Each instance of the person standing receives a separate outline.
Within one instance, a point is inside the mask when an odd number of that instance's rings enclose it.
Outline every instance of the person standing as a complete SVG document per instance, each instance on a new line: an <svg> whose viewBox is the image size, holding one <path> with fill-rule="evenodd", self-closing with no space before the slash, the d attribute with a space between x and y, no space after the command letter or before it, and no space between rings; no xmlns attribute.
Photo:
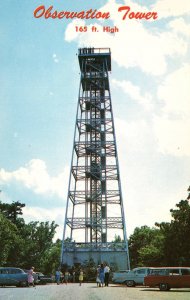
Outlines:
<svg viewBox="0 0 190 300"><path fill-rule="evenodd" d="M58 269L55 273L55 280L58 286L60 284L61 274L60 269Z"/></svg>
<svg viewBox="0 0 190 300"><path fill-rule="evenodd" d="M96 275L96 279L97 287L101 287L101 282L99 277L99 273L100 265L98 265Z"/></svg>
<svg viewBox="0 0 190 300"><path fill-rule="evenodd" d="M70 275L68 271L69 270L66 270L64 275L64 279L66 286L67 284L69 279L69 275Z"/></svg>
<svg viewBox="0 0 190 300"><path fill-rule="evenodd" d="M34 288L35 287L34 278L33 273L34 275L34 267L31 267L29 271L28 272L28 284L29 288L31 284Z"/></svg>
<svg viewBox="0 0 190 300"><path fill-rule="evenodd" d="M83 280L83 271L84 270L80 269L79 278L79 284L81 287Z"/></svg>
<svg viewBox="0 0 190 300"><path fill-rule="evenodd" d="M101 284L102 288L103 287L105 278L104 267L103 263L102 263L98 271Z"/></svg>
<svg viewBox="0 0 190 300"><path fill-rule="evenodd" d="M72 274L73 278L73 283L75 283L75 272L74 270Z"/></svg>
<svg viewBox="0 0 190 300"><path fill-rule="evenodd" d="M107 263L104 268L105 278L105 286L108 286L109 284L109 277L110 269Z"/></svg>
<svg viewBox="0 0 190 300"><path fill-rule="evenodd" d="M97 287L100 287L101 286L101 282L99 276L100 275L97 275L96 280Z"/></svg>

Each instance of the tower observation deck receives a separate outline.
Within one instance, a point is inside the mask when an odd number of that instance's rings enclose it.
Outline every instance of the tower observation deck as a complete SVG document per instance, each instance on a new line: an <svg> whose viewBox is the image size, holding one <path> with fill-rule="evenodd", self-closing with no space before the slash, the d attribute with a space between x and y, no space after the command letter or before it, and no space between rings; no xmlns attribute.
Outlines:
<svg viewBox="0 0 190 300"><path fill-rule="evenodd" d="M91 259L98 264L104 261L113 266L124 269L130 268L125 220L121 187L119 167L113 116L109 83L109 71L111 71L111 53L109 48L80 48L78 51L78 57L81 74L75 127L69 183L64 226L61 259L61 263L71 266L77 263L83 264L84 261ZM114 242L115 235L120 236L121 242Z"/></svg>

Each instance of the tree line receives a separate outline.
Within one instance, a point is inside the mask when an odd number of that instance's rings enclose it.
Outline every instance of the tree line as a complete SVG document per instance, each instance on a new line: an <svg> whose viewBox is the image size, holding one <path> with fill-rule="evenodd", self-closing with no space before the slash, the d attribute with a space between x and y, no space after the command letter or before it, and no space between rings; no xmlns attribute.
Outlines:
<svg viewBox="0 0 190 300"><path fill-rule="evenodd" d="M27 269L34 265L35 269L49 274L55 271L59 264L60 251L61 247L61 240L53 241L56 231L57 225L53 222L41 222L33 221L26 224L22 216L22 208L26 206L18 201L10 204L0 202L0 266L15 266Z"/></svg>
<svg viewBox="0 0 190 300"><path fill-rule="evenodd" d="M16 266L24 269L28 269L33 265L36 270L49 274L54 273L60 263L61 239L53 240L58 226L55 222L43 222L33 221L25 224L22 210L26 205L18 201L8 204L0 201L0 266ZM139 266L188 266L190 261L190 204L189 206L190 193L186 200L182 200L176 204L176 208L170 210L171 214L171 221L167 222L155 223L155 227L150 228L149 226L136 227L133 233L128 239L131 268ZM121 237L116 235L114 241L115 245L121 241Z"/></svg>
<svg viewBox="0 0 190 300"><path fill-rule="evenodd" d="M155 227L151 228L147 226L143 226L139 228L135 228L134 232L129 238L129 251L130 255L131 267L142 266L190 266L190 207L189 203L190 197L190 193L186 200L182 200L176 204L176 209L170 209L171 217L171 221L167 222L155 223ZM190 191L190 186L188 189L189 193Z"/></svg>

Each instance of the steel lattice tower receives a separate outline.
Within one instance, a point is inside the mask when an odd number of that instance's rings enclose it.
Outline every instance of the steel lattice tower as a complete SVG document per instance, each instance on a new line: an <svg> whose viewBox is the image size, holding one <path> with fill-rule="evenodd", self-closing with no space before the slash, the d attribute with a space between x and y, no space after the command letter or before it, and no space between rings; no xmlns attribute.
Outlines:
<svg viewBox="0 0 190 300"><path fill-rule="evenodd" d="M106 261L110 264L114 264L123 269L130 268L124 211L123 204L117 151L113 116L108 72L111 71L111 54L109 48L79 48L78 56L81 74L76 121L69 184L64 227L61 260L62 264L74 265L74 263L80 263L91 258L97 263ZM121 236L121 241L117 244L113 242L116 233Z"/></svg>

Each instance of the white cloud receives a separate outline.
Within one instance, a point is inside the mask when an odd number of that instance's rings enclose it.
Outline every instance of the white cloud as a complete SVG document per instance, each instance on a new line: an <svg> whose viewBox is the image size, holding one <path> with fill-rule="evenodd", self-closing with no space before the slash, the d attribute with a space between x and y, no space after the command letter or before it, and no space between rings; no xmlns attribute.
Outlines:
<svg viewBox="0 0 190 300"><path fill-rule="evenodd" d="M162 84L158 87L158 98L162 99L164 102L164 112L170 114L175 114L180 115L183 117L185 116L190 117L190 103L189 99L190 91L190 65L185 64L184 66L168 75L164 80Z"/></svg>
<svg viewBox="0 0 190 300"><path fill-rule="evenodd" d="M158 88L157 96L163 101L163 108L160 115L154 117L154 128L156 136L158 141L159 149L161 152L177 156L184 156L182 155L190 156L190 141L188 137L190 136L190 104L189 100L190 90L190 65L184 64L180 69L176 70L167 76L162 83Z"/></svg>
<svg viewBox="0 0 190 300"><path fill-rule="evenodd" d="M11 182L15 182L19 184L22 184L29 189L33 190L37 194L45 194L56 195L61 198L65 197L66 192L67 188L68 176L68 167L65 167L62 173L59 174L55 177L51 177L48 173L46 164L43 160L37 159L32 159L25 167L21 167L15 171L10 172L0 168L0 183L5 184Z"/></svg>
<svg viewBox="0 0 190 300"><path fill-rule="evenodd" d="M37 195L49 196L54 197L59 197L66 200L68 186L68 182L69 168L66 166L62 172L56 176L53 177L49 175L46 164L43 160L37 159L32 159L23 167L21 167L14 171L7 171L3 169L0 169L0 182L3 190L7 190L2 187L5 185L9 185L10 192L14 192L15 184L21 187L23 186L34 192ZM23 209L23 216L26 222L36 221L43 222L47 221L51 222L56 221L54 222L60 226L56 230L56 234L54 239L58 238L62 238L65 212L65 201L62 206L57 207L55 200L54 207L51 205L51 209L46 207L46 203L40 203L40 207L38 206L31 206L32 202L26 205ZM7 192L1 192L1 197L2 201L10 203L12 202L9 198ZM34 198L35 203L35 195Z"/></svg>
<svg viewBox="0 0 190 300"><path fill-rule="evenodd" d="M63 214L61 211L62 208L64 212L64 208L62 206L61 210L59 206L59 208L51 208L51 210L47 209L48 208L35 207L31 207L25 206L23 209L23 211L25 218L28 222L33 221L47 221L49 220L54 221L61 216L63 219Z"/></svg>
<svg viewBox="0 0 190 300"><path fill-rule="evenodd" d="M33 207L25 206L23 209L23 216L26 222L27 223L28 223L32 221L46 222L47 221L51 222L53 221L60 227L57 227L56 232L54 239L55 240L58 238L62 239L63 231L64 218L65 212L65 208L63 207L50 208L52 209L50 210L46 208L37 207Z"/></svg>
<svg viewBox="0 0 190 300"><path fill-rule="evenodd" d="M54 62L57 63L59 62L59 59L58 59L56 54L54 53L52 56Z"/></svg>
<svg viewBox="0 0 190 300"><path fill-rule="evenodd" d="M157 139L158 140L159 150L164 153L177 156L190 156L190 138L189 140L190 132L190 119L185 118L187 119L175 120L169 119L165 116L161 117L155 117L154 120L154 128Z"/></svg>
<svg viewBox="0 0 190 300"><path fill-rule="evenodd" d="M189 15L190 13L190 2L187 0L159 0L154 4L151 6L157 11L160 18L174 17L184 15Z"/></svg>
<svg viewBox="0 0 190 300"><path fill-rule="evenodd" d="M112 34L106 33L102 31L102 26L108 25L108 20L93 25L97 26L99 33L91 33L91 25L88 25L88 31L84 33L77 33L75 29L76 24L80 22L75 20L68 25L65 32L65 40L70 42L74 40L78 42L80 47L86 46L101 47L110 47L112 52L112 59L118 63L118 65L126 68L133 67L139 67L143 72L154 75L163 75L167 70L167 58L170 57L174 58L179 55L185 55L187 51L187 41L176 35L176 33L169 28L163 32L156 30L156 22L153 30L151 27L145 27L143 22L139 20L127 20L123 21L117 10L121 4L117 4L115 1L111 0L99 10L104 11L110 11L110 20L119 28L119 32ZM131 1L127 1L129 5L135 9L144 10L145 7L135 4ZM82 21L81 25L85 25L85 21Z"/></svg>
<svg viewBox="0 0 190 300"><path fill-rule="evenodd" d="M132 234L135 227L144 225L153 226L155 222L170 221L171 219L170 209L175 207L175 204L187 197L186 192L189 180L189 172L182 172L179 180L179 172L176 171L176 167L180 161L176 160L176 165L173 169L172 174L170 168L171 167L170 160L168 165L167 161L163 164L164 155L158 155L160 150L163 152L163 149L159 149L158 149L155 137L154 127L149 124L144 120L138 120L131 122L115 118L115 121L117 142L118 146L119 161L121 176L121 180L123 195L126 220L127 220L127 229L128 235ZM161 128L160 134L161 138L167 129L168 124L163 124L163 128ZM174 148L171 144L171 152L174 153ZM181 171L185 169L183 163L182 164ZM167 146L171 142L166 140ZM176 149L179 153L182 150ZM164 141L159 142L163 145Z"/></svg>
<svg viewBox="0 0 190 300"><path fill-rule="evenodd" d="M125 80L119 81L115 79L112 79L112 86L114 86L120 88L133 99L143 106L145 110L150 111L152 110L153 106L152 98L151 94L146 92L147 93L143 94L140 87L135 85L130 81Z"/></svg>
<svg viewBox="0 0 190 300"><path fill-rule="evenodd" d="M139 120L135 120L132 122L127 122L123 120L116 120L116 129L118 126L119 140L123 142L126 139L126 148L129 145L132 152L139 151L145 151L149 148L155 147L157 151L174 156L190 156L190 141L188 137L190 136L190 104L189 100L190 90L190 65L185 64L183 67L167 75L159 87L157 93L158 99L162 100L161 106L157 107L154 115L153 113L149 114L149 119L153 121L151 123L147 123L146 119ZM139 87L128 81L120 81L113 79L112 84L120 88L132 98L139 102L143 106L150 108L152 107L151 96L143 95ZM147 99L150 100L150 106L147 102Z"/></svg>
<svg viewBox="0 0 190 300"><path fill-rule="evenodd" d="M148 193L145 193L143 185L140 185L141 189L137 190L137 185L130 185L126 191L126 203L125 207L126 213L125 212L127 223L127 228L128 236L134 232L134 227L140 227L144 225L151 226L149 227L155 226L155 222L161 223L162 222L170 222L172 218L171 217L170 209L175 208L177 202L178 204L181 199L186 199L187 195L186 191L187 187L186 185L182 186L179 188L173 188L173 191L165 191L163 193L159 190L154 189L153 185L148 187L149 189ZM146 176L146 172L144 175Z"/></svg>
<svg viewBox="0 0 190 300"><path fill-rule="evenodd" d="M173 31L177 33L185 36L188 37L190 36L190 25L185 22L183 18L178 18L176 19L175 19L170 22L169 21L169 26Z"/></svg>
<svg viewBox="0 0 190 300"><path fill-rule="evenodd" d="M116 118L115 120L116 134L118 142L118 146L123 149L123 156L127 155L126 154L126 151L130 151L130 153L133 153L137 151L140 153L141 152L147 151L147 147L149 143L150 135L151 130L145 120L136 120L131 122L127 122L126 120Z"/></svg>

